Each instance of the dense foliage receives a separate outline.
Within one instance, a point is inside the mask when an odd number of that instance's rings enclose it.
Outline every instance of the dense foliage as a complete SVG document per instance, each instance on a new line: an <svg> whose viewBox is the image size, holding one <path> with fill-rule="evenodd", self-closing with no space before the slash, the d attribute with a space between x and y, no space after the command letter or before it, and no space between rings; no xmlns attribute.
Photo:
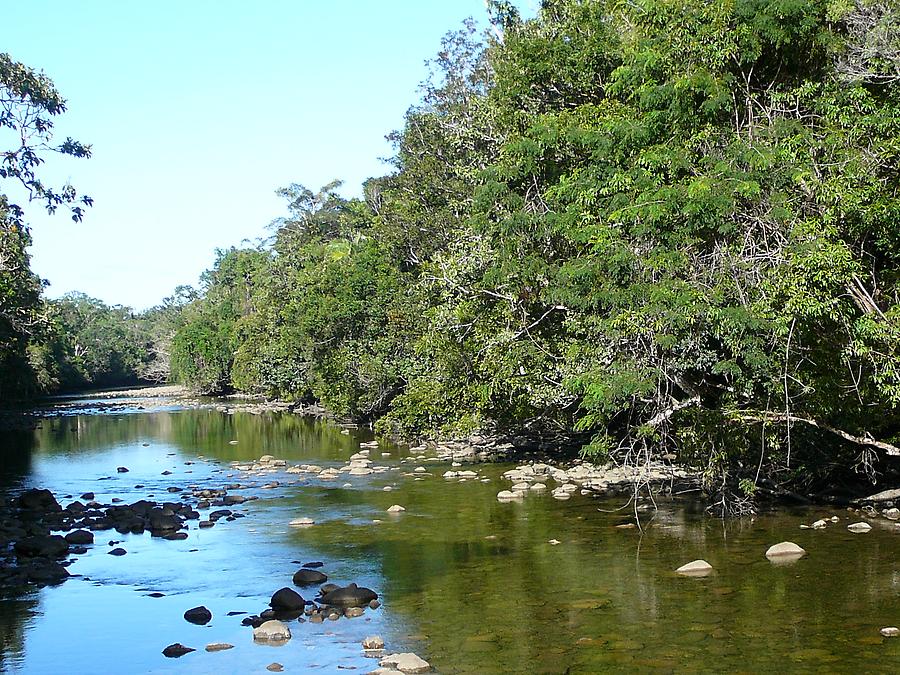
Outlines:
<svg viewBox="0 0 900 675"><path fill-rule="evenodd" d="M223 253L175 343L179 377L210 391L233 388L300 400L318 400L337 412L377 420L381 432L408 435L523 428L547 435L592 434L588 450L636 459L665 449L707 466L709 487L743 498L771 484L813 485L837 469L874 473L900 435L900 260L900 206L897 167L900 156L900 8L895 0L643 0L629 4L599 0L544 0L537 18L523 22L509 3L490 2L495 30L482 44L470 25L446 38L421 103L408 111L405 128L395 135L394 172L366 183L364 200L339 198L333 184L316 193L297 185L286 190L290 216L276 223L272 246Z"/></svg>

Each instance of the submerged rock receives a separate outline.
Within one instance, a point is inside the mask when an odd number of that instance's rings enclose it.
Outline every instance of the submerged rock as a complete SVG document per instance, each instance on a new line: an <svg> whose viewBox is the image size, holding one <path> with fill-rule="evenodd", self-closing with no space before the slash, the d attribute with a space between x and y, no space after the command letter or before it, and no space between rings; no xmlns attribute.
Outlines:
<svg viewBox="0 0 900 675"><path fill-rule="evenodd" d="M403 506L397 505L395 504L388 508L387 511L389 513L398 513L406 511L406 510Z"/></svg>
<svg viewBox="0 0 900 675"><path fill-rule="evenodd" d="M868 523L864 522L857 522L847 526L848 530L854 533L864 533L868 532L873 528Z"/></svg>

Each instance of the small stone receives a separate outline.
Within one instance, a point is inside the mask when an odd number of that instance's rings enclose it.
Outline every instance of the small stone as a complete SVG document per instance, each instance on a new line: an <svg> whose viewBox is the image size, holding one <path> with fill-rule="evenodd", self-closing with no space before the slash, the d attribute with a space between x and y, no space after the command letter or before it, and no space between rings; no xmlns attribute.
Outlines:
<svg viewBox="0 0 900 675"><path fill-rule="evenodd" d="M215 652L222 651L234 648L234 645L226 643L211 643L206 645L205 650L208 652Z"/></svg>
<svg viewBox="0 0 900 675"><path fill-rule="evenodd" d="M822 529L826 528L827 524L827 520L821 519L816 521L811 525L812 529Z"/></svg>
<svg viewBox="0 0 900 675"><path fill-rule="evenodd" d="M289 526L296 527L306 527L314 525L316 523L313 519L306 517L294 519L289 522Z"/></svg>
<svg viewBox="0 0 900 675"><path fill-rule="evenodd" d="M117 473L125 473L129 472L129 469L127 467L121 466L119 467L117 467Z"/></svg>
<svg viewBox="0 0 900 675"><path fill-rule="evenodd" d="M108 552L109 555L118 556L122 556L126 555L127 551L125 549L117 547L109 551Z"/></svg>
<svg viewBox="0 0 900 675"><path fill-rule="evenodd" d="M387 511L389 513L398 513L406 511L406 510L403 506L397 505L395 504L388 508Z"/></svg>
<svg viewBox="0 0 900 675"><path fill-rule="evenodd" d="M896 508L890 508L883 511L882 515L887 518L892 520L896 520L900 519L900 509Z"/></svg>
<svg viewBox="0 0 900 675"><path fill-rule="evenodd" d="M900 636L900 628L892 626L890 627L885 627L880 630L881 635L885 637L896 637Z"/></svg>
<svg viewBox="0 0 900 675"><path fill-rule="evenodd" d="M676 570L676 573L688 576L705 576L709 574L713 571L713 568L706 560L699 559L683 565Z"/></svg>
<svg viewBox="0 0 900 675"><path fill-rule="evenodd" d="M560 544L561 543L559 540L555 539L552 539L548 541L549 544L555 546Z"/></svg>
<svg viewBox="0 0 900 675"><path fill-rule="evenodd" d="M362 616L364 613L364 609L361 607L349 607L344 610L344 616L347 618L354 618Z"/></svg>
<svg viewBox="0 0 900 675"><path fill-rule="evenodd" d="M766 557L770 559L783 559L798 558L807 554L803 548L792 542L781 542L770 547L766 552Z"/></svg>
<svg viewBox="0 0 900 675"><path fill-rule="evenodd" d="M281 672L285 669L281 663L273 662L266 667L267 670L273 672Z"/></svg>
<svg viewBox="0 0 900 675"><path fill-rule="evenodd" d="M175 643L166 647L161 653L168 658L178 658L188 653L195 651L195 649L187 647L179 643Z"/></svg>
<svg viewBox="0 0 900 675"><path fill-rule="evenodd" d="M864 533L868 532L873 528L868 523L864 522L858 522L847 526L847 529L854 533Z"/></svg>
<svg viewBox="0 0 900 675"><path fill-rule="evenodd" d="M362 645L364 649L369 650L379 650L384 648L384 640L379 636L368 636L363 640Z"/></svg>
<svg viewBox="0 0 900 675"><path fill-rule="evenodd" d="M286 624L277 620L270 620L265 622L253 629L253 639L259 641L270 641L277 642L286 641L291 638L291 634L290 630Z"/></svg>

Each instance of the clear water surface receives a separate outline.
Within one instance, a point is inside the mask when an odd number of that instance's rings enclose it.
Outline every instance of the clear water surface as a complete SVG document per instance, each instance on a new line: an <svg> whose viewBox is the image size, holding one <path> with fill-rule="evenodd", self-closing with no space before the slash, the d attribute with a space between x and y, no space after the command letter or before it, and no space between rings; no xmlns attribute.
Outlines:
<svg viewBox="0 0 900 675"><path fill-rule="evenodd" d="M4 497L31 486L51 488L64 505L89 490L104 504L112 499L174 501L167 487L219 487L239 481L260 499L236 508L248 517L201 531L192 520L187 541L169 541L108 531L96 532L95 544L68 569L77 576L58 586L0 598L0 671L15 673L264 673L272 661L295 673L369 672L378 662L363 655L360 642L368 635L382 635L390 651L415 651L442 673L763 672L853 673L900 672L900 638L881 638L880 627L900 624L900 528L883 520L868 534L854 535L845 528L859 516L823 508L778 513L727 523L704 516L700 503L661 501L659 512L644 514L643 530L615 528L634 519L619 503L578 495L562 503L545 494L531 495L522 503L498 503L496 492L509 486L499 477L510 465L476 465L485 482L442 479L447 464L427 462L428 475L413 476L405 448L389 446L373 450L371 460L393 468L387 473L325 481L304 475L280 474L277 489L262 489L272 477L244 477L228 463L269 454L296 463L341 466L368 435L341 435L339 427L286 414L224 413L214 409L143 411L137 408L46 419L35 432L0 433L0 492ZM300 562L321 560L331 581L369 586L381 595L383 606L358 618L318 624L290 622L294 638L281 648L253 644L252 631L227 612L260 613L274 590L288 585ZM768 546L783 540L797 541L810 555L790 565L773 565L763 555ZM697 557L707 559L717 571L707 578L681 578L672 570ZM186 609L205 604L215 616L208 626L189 625L181 616ZM799 524L836 514L842 521L823 531L801 530ZM176 641L199 650L176 660L163 657L161 649ZM209 654L202 649L209 642L230 642L235 649ZM312 517L317 525L299 530L286 525L292 518ZM106 555L111 540L129 552L122 557ZM393 503L408 509L395 517L384 512Z"/></svg>

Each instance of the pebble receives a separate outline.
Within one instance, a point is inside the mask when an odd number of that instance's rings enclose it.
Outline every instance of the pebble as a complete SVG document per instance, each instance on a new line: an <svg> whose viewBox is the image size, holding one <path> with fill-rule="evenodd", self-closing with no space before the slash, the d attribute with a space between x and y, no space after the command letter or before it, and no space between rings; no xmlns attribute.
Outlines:
<svg viewBox="0 0 900 675"><path fill-rule="evenodd" d="M868 532L873 528L868 523L864 522L858 522L847 526L848 530L854 533L864 533Z"/></svg>
<svg viewBox="0 0 900 675"><path fill-rule="evenodd" d="M885 627L880 630L881 635L885 637L896 637L900 636L900 628L892 626L888 627Z"/></svg>
<svg viewBox="0 0 900 675"><path fill-rule="evenodd" d="M395 504L388 508L387 511L389 513L397 513L406 511L406 510L403 506L397 505Z"/></svg>

